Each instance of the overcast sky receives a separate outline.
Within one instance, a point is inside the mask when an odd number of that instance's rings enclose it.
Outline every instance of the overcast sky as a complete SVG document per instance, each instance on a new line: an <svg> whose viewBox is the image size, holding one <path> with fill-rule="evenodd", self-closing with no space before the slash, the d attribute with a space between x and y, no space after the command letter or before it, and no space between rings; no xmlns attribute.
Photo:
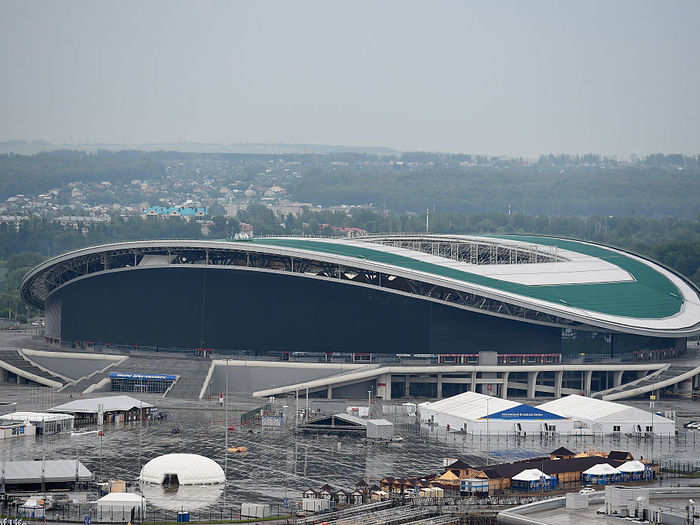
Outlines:
<svg viewBox="0 0 700 525"><path fill-rule="evenodd" d="M16 1L0 0L0 139L44 139L55 143L252 142L386 146L400 149L519 155L554 152L619 154L661 152L700 153L700 1L674 1L444 1L219 1Z"/></svg>

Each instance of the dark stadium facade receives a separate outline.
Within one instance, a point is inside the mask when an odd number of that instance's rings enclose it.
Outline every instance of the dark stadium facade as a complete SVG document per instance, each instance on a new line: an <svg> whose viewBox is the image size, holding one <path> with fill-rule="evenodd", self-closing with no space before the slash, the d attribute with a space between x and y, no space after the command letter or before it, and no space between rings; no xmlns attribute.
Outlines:
<svg viewBox="0 0 700 525"><path fill-rule="evenodd" d="M455 236L389 236L352 240L305 240L285 238L235 242L193 241L148 241L111 244L77 251L48 260L26 275L21 294L30 305L45 309L48 339L58 341L169 348L212 348L221 351L261 353L292 352L395 354L472 354L487 350L502 353L600 353L606 355L657 350L673 352L685 347L685 337L698 333L700 321L689 315L684 305L697 299L697 289L677 273L666 283L660 278L673 272L645 260L645 268L619 266L635 278L626 280L607 298L606 283L581 280L552 285L551 268L576 273L576 264L592 267L597 251L576 262L571 256L576 244L554 249L533 239L490 239ZM490 265L499 271L499 280L466 271ZM538 273L549 284L528 284L528 273ZM634 306L635 294L654 305ZM649 280L648 287L632 289L643 276ZM611 264L601 262L597 272L613 271ZM614 305L615 294L628 299L626 304ZM586 244L583 251L613 249ZM650 267L660 275L646 275ZM587 290L599 299L585 297Z"/></svg>

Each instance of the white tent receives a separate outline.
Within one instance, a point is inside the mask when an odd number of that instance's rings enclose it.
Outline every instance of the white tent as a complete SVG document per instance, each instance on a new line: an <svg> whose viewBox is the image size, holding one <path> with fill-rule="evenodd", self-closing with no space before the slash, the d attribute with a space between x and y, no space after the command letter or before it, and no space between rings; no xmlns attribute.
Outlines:
<svg viewBox="0 0 700 525"><path fill-rule="evenodd" d="M102 513L109 513L114 518L120 520L130 520L130 514L132 509L136 509L136 514L140 515L140 509L145 507L146 500L141 495L133 493L125 493L113 492L97 500L98 511Z"/></svg>
<svg viewBox="0 0 700 525"><path fill-rule="evenodd" d="M620 474L620 470L614 467L607 463L600 464L596 464L582 473L593 476L606 476L611 475Z"/></svg>
<svg viewBox="0 0 700 525"><path fill-rule="evenodd" d="M652 433L658 435L674 435L676 428L675 421L645 410L620 403L601 400L574 394L540 404L537 408L565 417L571 418L582 433L591 434L599 433L604 434L626 433L633 434L641 434Z"/></svg>
<svg viewBox="0 0 700 525"><path fill-rule="evenodd" d="M145 464L140 473L140 481L162 485L166 479L176 476L178 485L193 485L216 484L225 482L225 475L223 469L214 461L201 455L173 453L156 457Z"/></svg>
<svg viewBox="0 0 700 525"><path fill-rule="evenodd" d="M461 431L474 434L491 434L541 432L572 433L574 424L570 419L518 402L469 391L431 403L422 403L417 407L421 423L433 424L451 431Z"/></svg>
<svg viewBox="0 0 700 525"><path fill-rule="evenodd" d="M83 414L96 414L101 407L104 413L111 412L125 412L134 409L140 409L153 408L152 404L124 395L111 396L79 399L49 409L49 412L62 412L70 414L82 413Z"/></svg>
<svg viewBox="0 0 700 525"><path fill-rule="evenodd" d="M512 477L511 479L517 481L539 481L543 479L549 479L552 477L545 473L540 470L535 468L536 469L527 469Z"/></svg>
<svg viewBox="0 0 700 525"><path fill-rule="evenodd" d="M646 466L642 462L635 460L631 460L633 461L628 461L618 467L618 471L625 473L634 473L643 472L646 470Z"/></svg>
<svg viewBox="0 0 700 525"><path fill-rule="evenodd" d="M55 433L72 430L74 425L74 416L68 414L56 413L19 412L18 412L6 414L0 416L0 422L5 423L18 423L31 424L39 429L45 434Z"/></svg>

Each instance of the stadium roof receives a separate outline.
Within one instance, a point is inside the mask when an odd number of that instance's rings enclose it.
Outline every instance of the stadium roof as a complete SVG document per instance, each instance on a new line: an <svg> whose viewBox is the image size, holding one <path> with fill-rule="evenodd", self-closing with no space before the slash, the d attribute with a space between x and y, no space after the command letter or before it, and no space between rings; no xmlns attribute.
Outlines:
<svg viewBox="0 0 700 525"><path fill-rule="evenodd" d="M425 254L416 255L405 249L369 246L363 241L339 241L280 238L255 240L256 244L282 246L369 260L503 291L545 301L617 316L648 318L662 318L679 313L683 302L681 293L668 276L633 256L576 241L530 237L509 237L508 239L555 247L567 252L556 254L568 260L536 264L518 264L474 265Z"/></svg>
<svg viewBox="0 0 700 525"><path fill-rule="evenodd" d="M50 293L71 281L95 273L142 268L172 267L177 264L198 267L215 264L219 268L227 266L251 266L250 256L292 260L291 269L268 265L259 267L265 271L290 271L305 277L339 278L348 283L358 271L374 272L387 277L377 285L389 292L419 294L411 289L392 290L389 281L398 277L471 297L471 303L460 304L428 291L422 293L423 298L473 310L487 310L479 302L483 298L497 305L484 313L531 322L563 326L570 323L646 335L681 337L700 333L700 298L694 285L684 277L652 261L628 252L587 242L558 238L530 236L474 236L406 234L362 237L353 239L333 239L280 237L255 239L251 241L202 241L164 240L120 243L83 249L48 260L28 273L22 285L22 297L31 304L40 308ZM294 267L294 261L311 261L318 265L335 265L336 273L315 273ZM526 317L523 309L545 314L552 319L540 320ZM213 256L225 252L239 256L214 262ZM362 285L375 285L365 280Z"/></svg>

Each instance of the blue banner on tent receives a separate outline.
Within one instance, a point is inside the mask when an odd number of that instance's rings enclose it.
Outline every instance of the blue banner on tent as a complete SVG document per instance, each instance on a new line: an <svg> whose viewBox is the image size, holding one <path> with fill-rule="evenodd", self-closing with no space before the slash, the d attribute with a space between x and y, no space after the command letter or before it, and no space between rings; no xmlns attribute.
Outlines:
<svg viewBox="0 0 700 525"><path fill-rule="evenodd" d="M530 419L553 420L564 419L564 417L527 405L523 404L501 411L497 412L481 418L482 420L487 419Z"/></svg>
<svg viewBox="0 0 700 525"><path fill-rule="evenodd" d="M108 375L112 379L124 379L147 380L170 380L174 381L178 377L174 375L154 374L123 373L120 372L112 372Z"/></svg>

